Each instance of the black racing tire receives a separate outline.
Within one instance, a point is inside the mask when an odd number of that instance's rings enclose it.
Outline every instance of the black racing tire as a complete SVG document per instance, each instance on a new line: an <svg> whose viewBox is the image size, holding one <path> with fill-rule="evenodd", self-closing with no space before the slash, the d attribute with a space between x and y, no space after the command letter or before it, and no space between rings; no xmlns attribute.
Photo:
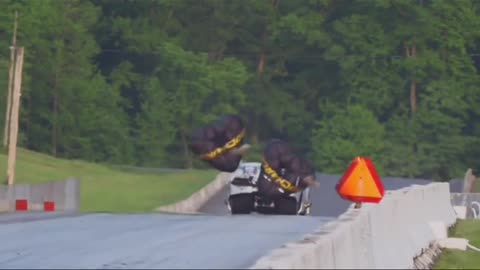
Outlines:
<svg viewBox="0 0 480 270"><path fill-rule="evenodd" d="M253 195L249 194L238 194L236 195L232 195L229 197L229 201L231 210L231 214L235 215L236 214L250 214L254 209L254 199Z"/></svg>
<svg viewBox="0 0 480 270"><path fill-rule="evenodd" d="M296 198L290 197L281 197L275 200L275 210L276 214L281 215L296 215L297 213L297 202Z"/></svg>

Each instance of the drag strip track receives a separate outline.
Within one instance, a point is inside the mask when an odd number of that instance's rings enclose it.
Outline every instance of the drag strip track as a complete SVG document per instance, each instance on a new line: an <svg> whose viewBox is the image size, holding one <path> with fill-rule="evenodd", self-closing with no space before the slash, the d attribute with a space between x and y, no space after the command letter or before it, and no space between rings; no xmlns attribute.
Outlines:
<svg viewBox="0 0 480 270"><path fill-rule="evenodd" d="M312 190L313 205L312 216L241 215L233 216L228 213L224 202L228 193L228 187L224 188L203 207L200 215L148 214L108 214L104 213L90 214L62 213L16 213L0 215L0 268L5 269L19 268L28 269L78 268L89 269L160 269L241 269L250 267L261 257L286 243L301 240L303 236L316 230L345 211L350 203L341 199L335 191L335 185L341 176L319 174L320 187ZM381 178L387 190L397 189L414 184L426 184L432 181L396 178Z"/></svg>
<svg viewBox="0 0 480 270"><path fill-rule="evenodd" d="M284 243L301 239L303 235L316 229L331 219L318 217L284 216L259 216L255 215L223 216L143 214L119 215L113 214L91 214L18 223L0 224L0 238L3 242L0 246L0 268L46 269L59 268L117 268L142 269L150 268L233 269L247 268L270 250L279 247Z"/></svg>
<svg viewBox="0 0 480 270"><path fill-rule="evenodd" d="M340 198L336 192L335 187L342 175L330 175L318 173L317 178L320 183L320 187L313 189L311 194L312 200L312 216L336 217L346 211L350 203ZM228 186L209 200L199 211L205 213L216 215L228 215L229 213L224 202L228 195ZM431 183L432 181L420 179L414 179L391 177L381 178L386 190L395 190L415 184L420 185Z"/></svg>
<svg viewBox="0 0 480 270"><path fill-rule="evenodd" d="M0 214L0 224L5 224L25 222L44 220L60 218L65 217L80 216L81 214L73 212L53 212L49 213L41 212L16 212L14 213L8 213Z"/></svg>

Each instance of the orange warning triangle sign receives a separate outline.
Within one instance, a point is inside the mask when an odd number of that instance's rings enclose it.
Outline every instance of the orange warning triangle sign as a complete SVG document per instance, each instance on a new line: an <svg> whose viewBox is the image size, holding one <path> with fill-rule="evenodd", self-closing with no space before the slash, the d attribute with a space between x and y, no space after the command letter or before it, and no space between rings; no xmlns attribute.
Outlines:
<svg viewBox="0 0 480 270"><path fill-rule="evenodd" d="M373 164L369 158L360 157L356 157L352 162L340 180L336 187L337 193L344 199L352 201L357 203L364 202L378 203L384 197L384 187L377 173Z"/></svg>

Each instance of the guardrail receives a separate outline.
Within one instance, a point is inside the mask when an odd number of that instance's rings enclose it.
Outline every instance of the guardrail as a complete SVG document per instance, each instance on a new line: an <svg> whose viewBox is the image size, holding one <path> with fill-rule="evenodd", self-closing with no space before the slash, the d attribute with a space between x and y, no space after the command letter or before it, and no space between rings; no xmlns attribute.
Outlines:
<svg viewBox="0 0 480 270"><path fill-rule="evenodd" d="M78 211L80 204L80 185L78 179L68 179L62 180L52 181L34 184L17 184L10 186L0 186L0 212L27 211Z"/></svg>
<svg viewBox="0 0 480 270"><path fill-rule="evenodd" d="M440 239L447 237L447 228L453 225L457 218L450 200L449 183L432 183L419 186L415 185L395 191L388 191L380 204L365 204L359 210L352 207L336 220L320 228L300 241L288 244L283 247L272 251L264 257L260 258L250 269L337 269L341 268L358 269L412 269L420 267L417 258L421 256ZM432 260L428 260L428 264L432 264Z"/></svg>
<svg viewBox="0 0 480 270"><path fill-rule="evenodd" d="M466 212L465 214L465 218L471 218L480 219L480 193L451 193L451 202L453 206L456 206L465 207Z"/></svg>
<svg viewBox="0 0 480 270"><path fill-rule="evenodd" d="M480 219L480 202L476 201L472 201L474 202L471 202L471 209L473 213L473 218L478 219Z"/></svg>

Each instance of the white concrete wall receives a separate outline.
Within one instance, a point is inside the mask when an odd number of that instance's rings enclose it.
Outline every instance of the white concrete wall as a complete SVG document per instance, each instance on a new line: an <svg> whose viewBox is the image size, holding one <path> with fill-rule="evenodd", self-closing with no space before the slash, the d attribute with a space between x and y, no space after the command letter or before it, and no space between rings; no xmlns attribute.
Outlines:
<svg viewBox="0 0 480 270"><path fill-rule="evenodd" d="M155 211L162 212L171 213L194 214L199 212L198 211L209 199L220 191L228 184L231 174L231 173L222 172L218 174L214 180L196 192L191 195L187 198L181 201L168 205L158 207L153 210Z"/></svg>
<svg viewBox="0 0 480 270"><path fill-rule="evenodd" d="M450 192L448 183L433 183L425 186L413 186L395 191L388 191L380 204L364 204L360 210L351 208L336 220L319 229L315 232L306 236L303 240L293 243L272 251L257 261L251 268L256 269L340 269L344 268L383 269L412 269L414 265L413 259L422 253L436 238L431 223L438 222L446 227L453 225L456 220L456 215L450 202Z"/></svg>
<svg viewBox="0 0 480 270"><path fill-rule="evenodd" d="M12 186L0 186L0 212L7 211L15 211L15 201L18 199L24 199L28 201L28 210L39 211L43 210L43 203L46 201L53 201L55 204L55 211L78 211L80 206L80 186L78 179L66 179L68 180L51 181L34 184L16 184Z"/></svg>

